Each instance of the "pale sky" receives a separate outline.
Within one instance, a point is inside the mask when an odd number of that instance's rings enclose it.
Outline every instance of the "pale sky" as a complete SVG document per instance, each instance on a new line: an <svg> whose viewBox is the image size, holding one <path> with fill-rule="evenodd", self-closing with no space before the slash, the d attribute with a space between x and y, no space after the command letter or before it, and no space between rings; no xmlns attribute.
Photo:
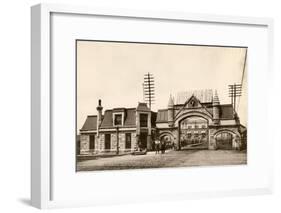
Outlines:
<svg viewBox="0 0 281 213"><path fill-rule="evenodd" d="M228 93L228 84L241 83L245 56L246 48L221 47L178 45L129 43L111 42L79 41L77 43L77 130L81 128L87 116L88 115L97 115L96 107L98 103L98 99L101 99L104 110L120 107L136 107L139 102L143 102L143 91L142 86L144 75L149 72L153 74L155 81L155 91L156 101L152 108L155 111L167 107L170 94L176 98L177 93L190 90L203 89L210 89L217 90L221 104L231 103ZM242 96L239 102L238 113L242 124L247 125L247 72L245 71L244 75Z"/></svg>

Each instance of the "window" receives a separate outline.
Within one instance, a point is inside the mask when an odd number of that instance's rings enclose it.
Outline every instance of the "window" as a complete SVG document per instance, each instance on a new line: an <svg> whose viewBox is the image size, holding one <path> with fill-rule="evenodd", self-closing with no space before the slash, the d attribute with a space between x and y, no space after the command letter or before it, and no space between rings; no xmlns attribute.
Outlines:
<svg viewBox="0 0 281 213"><path fill-rule="evenodd" d="M105 149L111 149L111 134L105 134Z"/></svg>
<svg viewBox="0 0 281 213"><path fill-rule="evenodd" d="M131 133L126 133L125 136L125 140L126 138L125 143L125 147L126 149L130 149L131 147Z"/></svg>
<svg viewBox="0 0 281 213"><path fill-rule="evenodd" d="M114 124L115 126L122 125L122 114L115 114L114 117Z"/></svg>
<svg viewBox="0 0 281 213"><path fill-rule="evenodd" d="M148 114L140 114L140 127L147 127L148 126L147 122L148 124Z"/></svg>
<svg viewBox="0 0 281 213"><path fill-rule="evenodd" d="M90 138L89 143L89 148L90 150L94 150L95 148L95 135L90 135L90 136L89 140Z"/></svg>

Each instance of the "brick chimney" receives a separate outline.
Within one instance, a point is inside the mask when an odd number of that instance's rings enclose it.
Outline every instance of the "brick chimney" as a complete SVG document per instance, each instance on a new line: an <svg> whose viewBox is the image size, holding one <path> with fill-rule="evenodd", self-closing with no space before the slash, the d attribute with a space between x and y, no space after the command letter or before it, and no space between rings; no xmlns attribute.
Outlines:
<svg viewBox="0 0 281 213"><path fill-rule="evenodd" d="M99 99L98 102L98 106L96 108L98 112L97 117L97 135L99 135L99 130L102 120L102 112L103 108L101 104L101 99Z"/></svg>

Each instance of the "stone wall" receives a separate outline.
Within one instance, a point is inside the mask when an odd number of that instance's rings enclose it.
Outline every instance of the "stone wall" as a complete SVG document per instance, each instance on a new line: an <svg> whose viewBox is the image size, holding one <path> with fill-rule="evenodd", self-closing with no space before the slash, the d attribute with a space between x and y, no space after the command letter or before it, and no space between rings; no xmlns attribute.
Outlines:
<svg viewBox="0 0 281 213"><path fill-rule="evenodd" d="M95 134L94 133L95 137L95 148L94 150L90 150L90 134L84 134L80 135L80 154L92 154L96 153L100 146L97 135Z"/></svg>
<svg viewBox="0 0 281 213"><path fill-rule="evenodd" d="M89 135L81 135L80 138L80 154L88 154L89 152Z"/></svg>
<svg viewBox="0 0 281 213"><path fill-rule="evenodd" d="M90 135L86 134L81 135L80 140L80 154L96 154L106 152L116 152L117 150L117 136L116 132L114 133L110 132L112 133L108 133L109 134L111 134L111 144L110 150L105 150L105 134L107 134L107 133L100 133L98 137L96 134L95 143L95 150L89 150L90 139ZM136 146L136 132L119 132L119 152L133 152ZM126 133L131 133L131 147L130 149L126 149L125 144L126 137Z"/></svg>
<svg viewBox="0 0 281 213"><path fill-rule="evenodd" d="M241 138L240 134L238 130L238 125L237 127L233 126L229 127L221 126L211 126L209 127L208 136L208 149L214 150L217 149L216 139L216 135L222 132L227 132L232 134L233 138L233 140L232 145L233 149L239 149L241 145ZM177 128L169 129L160 129L158 133L160 137L161 137L166 134L166 135L170 135L177 148L179 148L179 143L178 145L179 140L178 139L179 135L178 130Z"/></svg>
<svg viewBox="0 0 281 213"><path fill-rule="evenodd" d="M104 150L104 134L99 134L99 136L97 138L96 142L97 144L96 149L96 153L98 153Z"/></svg>

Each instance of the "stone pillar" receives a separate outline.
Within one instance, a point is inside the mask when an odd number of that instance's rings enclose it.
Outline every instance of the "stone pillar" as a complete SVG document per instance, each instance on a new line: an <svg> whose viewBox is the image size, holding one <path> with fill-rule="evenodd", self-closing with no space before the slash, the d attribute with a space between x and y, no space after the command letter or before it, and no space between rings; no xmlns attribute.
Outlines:
<svg viewBox="0 0 281 213"><path fill-rule="evenodd" d="M140 146L139 145L140 141L139 140L139 136L140 138L139 134L136 134L136 137L135 148L138 150Z"/></svg>
<svg viewBox="0 0 281 213"><path fill-rule="evenodd" d="M140 121L140 116L138 111L136 111L136 134L139 135L140 135L140 122L139 119Z"/></svg>
<svg viewBox="0 0 281 213"><path fill-rule="evenodd" d="M232 144L232 148L236 150L241 150L241 144L242 146L241 141L241 139L236 135L233 136Z"/></svg>
<svg viewBox="0 0 281 213"><path fill-rule="evenodd" d="M215 135L210 135L209 140L209 147L207 147L211 150L216 150L217 148L216 140L214 136Z"/></svg>
<svg viewBox="0 0 281 213"><path fill-rule="evenodd" d="M216 133L217 129L213 127L214 128L209 128L208 135L209 135L208 148L210 150L216 150L217 148L216 140L215 135L215 131Z"/></svg>
<svg viewBox="0 0 281 213"><path fill-rule="evenodd" d="M176 140L177 142L176 147L177 145L177 150L181 150L180 137L180 124L178 128L177 140Z"/></svg>
<svg viewBox="0 0 281 213"><path fill-rule="evenodd" d="M147 150L150 151L152 150L152 144L151 135L147 135Z"/></svg>

